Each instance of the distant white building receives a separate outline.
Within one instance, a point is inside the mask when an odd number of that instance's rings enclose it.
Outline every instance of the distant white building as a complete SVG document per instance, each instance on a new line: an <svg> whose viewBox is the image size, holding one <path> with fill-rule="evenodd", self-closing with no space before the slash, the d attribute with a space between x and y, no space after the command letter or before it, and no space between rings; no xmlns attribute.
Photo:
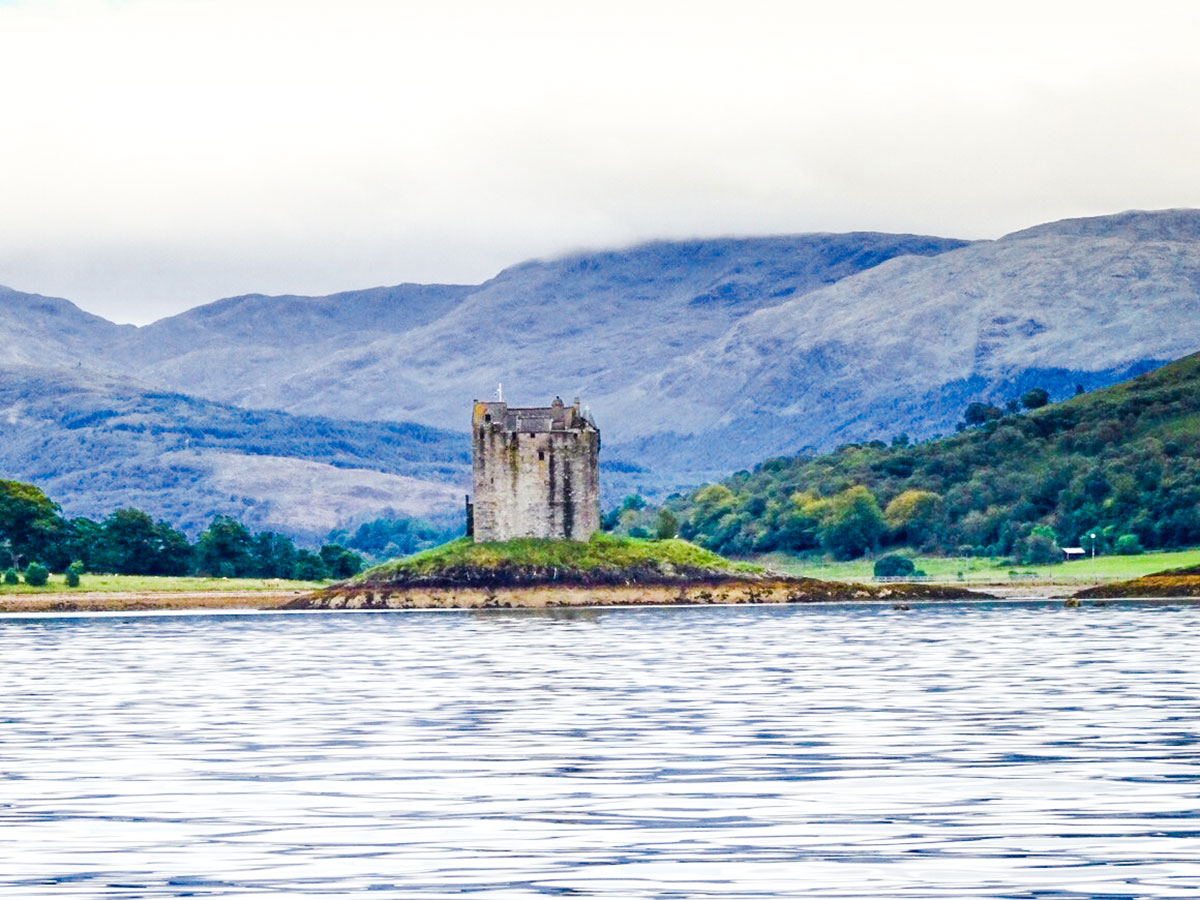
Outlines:
<svg viewBox="0 0 1200 900"><path fill-rule="evenodd" d="M1068 561L1086 558L1087 554L1084 548L1080 547L1063 547L1061 550L1064 556L1064 561Z"/></svg>

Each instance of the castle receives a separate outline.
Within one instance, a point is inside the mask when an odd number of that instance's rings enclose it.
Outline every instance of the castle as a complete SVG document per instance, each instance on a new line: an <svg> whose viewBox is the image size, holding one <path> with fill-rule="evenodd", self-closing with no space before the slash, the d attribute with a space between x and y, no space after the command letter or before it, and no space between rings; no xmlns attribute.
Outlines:
<svg viewBox="0 0 1200 900"><path fill-rule="evenodd" d="M468 501L468 529L476 542L504 540L520 537L552 538L585 541L600 528L598 462L601 435L591 418L581 412L578 398L569 408L558 398L547 408L511 408L501 401L473 403L473 503Z"/></svg>

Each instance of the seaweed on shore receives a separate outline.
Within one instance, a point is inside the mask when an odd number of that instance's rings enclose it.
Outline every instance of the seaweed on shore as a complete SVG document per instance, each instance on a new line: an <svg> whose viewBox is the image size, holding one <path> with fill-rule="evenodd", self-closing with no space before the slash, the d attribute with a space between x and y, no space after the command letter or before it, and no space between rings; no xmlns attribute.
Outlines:
<svg viewBox="0 0 1200 900"><path fill-rule="evenodd" d="M1081 599L1130 598L1183 598L1200 597L1200 565L1162 571L1126 581L1101 585L1077 592L1074 596Z"/></svg>

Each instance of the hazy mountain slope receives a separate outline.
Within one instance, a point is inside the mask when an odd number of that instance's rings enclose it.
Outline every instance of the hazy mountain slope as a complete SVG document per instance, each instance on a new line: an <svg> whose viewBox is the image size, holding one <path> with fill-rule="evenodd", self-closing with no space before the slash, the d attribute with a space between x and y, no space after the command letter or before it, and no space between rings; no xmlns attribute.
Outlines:
<svg viewBox="0 0 1200 900"><path fill-rule="evenodd" d="M1109 215L1059 220L1030 227L1007 235L1004 240L1051 235L1077 237L1092 237L1146 241L1176 241L1200 240L1200 216L1195 209L1182 208L1150 211L1132 210Z"/></svg>
<svg viewBox="0 0 1200 900"><path fill-rule="evenodd" d="M248 295L221 300L141 328L109 346L105 354L110 370L132 375L146 383L255 408L291 408L295 411L364 418L358 409L332 403L321 406L309 392L298 392L288 387L293 378L348 344L355 346L383 335L397 336L444 315L461 301L472 288L462 286L405 284L318 297ZM404 383L379 386L389 394Z"/></svg>
<svg viewBox="0 0 1200 900"><path fill-rule="evenodd" d="M753 432L764 456L905 431L921 437L951 429L967 399L1005 399L1021 387L1042 381L1061 394L1073 381L1096 387L1196 350L1200 341L1195 325L1200 319L1200 211L1174 211L1059 223L962 248L930 259L898 258L836 284L746 317L721 336L618 392L612 401L626 409L656 408L658 430L696 436L690 441L671 440L679 461L730 465L731 436ZM727 438L713 445L714 432Z"/></svg>
<svg viewBox="0 0 1200 900"><path fill-rule="evenodd" d="M294 416L274 411L252 411L175 394L149 392L131 381L80 376L73 371L0 367L0 476L36 482L59 500L69 515L101 516L121 506L135 505L194 534L217 514L231 514L259 528L270 528L305 537L321 537L338 524L391 510L416 516L457 506L470 477L467 436L417 425L355 422Z"/></svg>
<svg viewBox="0 0 1200 900"><path fill-rule="evenodd" d="M548 394L581 392L593 401L624 385L631 374L645 372L719 334L744 315L818 288L903 253L932 254L963 245L961 240L861 233L652 243L618 251L578 254L564 259L518 265L475 288L402 286L401 296L368 305L360 292L325 298L240 298L199 308L140 330L120 350L128 372L146 382L242 405L369 419L415 420L456 428L464 426L467 403L475 396L489 395L499 380L507 383L514 399L545 403Z"/></svg>
<svg viewBox="0 0 1200 900"><path fill-rule="evenodd" d="M105 347L137 332L133 326L121 326L82 310L67 300L20 292L0 285L0 365L23 364L75 366L83 359L90 359Z"/></svg>

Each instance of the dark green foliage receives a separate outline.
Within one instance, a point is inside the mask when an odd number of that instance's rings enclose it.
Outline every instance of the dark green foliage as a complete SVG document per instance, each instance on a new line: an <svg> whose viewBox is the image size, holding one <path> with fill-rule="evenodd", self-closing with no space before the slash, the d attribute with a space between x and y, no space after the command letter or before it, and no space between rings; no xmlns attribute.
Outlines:
<svg viewBox="0 0 1200 900"><path fill-rule="evenodd" d="M219 515L200 536L195 547L196 570L201 574L223 577L252 577L259 574L256 564L254 540L249 530L241 523L229 517Z"/></svg>
<svg viewBox="0 0 1200 900"><path fill-rule="evenodd" d="M267 578L291 578L296 569L298 558L298 552L292 541L285 536L272 532L262 532L253 537L251 552L253 573L256 577Z"/></svg>
<svg viewBox="0 0 1200 900"><path fill-rule="evenodd" d="M887 530L876 538L883 545L904 545L930 552L1015 557L1023 561L1059 559L1057 543L1090 546L1089 533L1096 532L1098 551L1114 548L1121 535L1134 535L1142 548L1165 549L1200 544L1200 353L1130 381L1019 415L994 415L982 405L971 418L979 425L949 437L912 445L850 444L831 454L778 459L667 502L666 507L680 519L680 535L721 553L740 554L773 550L806 551L821 545L839 557L851 556L870 546L870 533L860 534L831 518L839 495L858 485L887 510Z"/></svg>
<svg viewBox="0 0 1200 900"><path fill-rule="evenodd" d="M1014 542L1013 554L1023 565L1044 565L1060 562L1062 558L1062 553L1053 530L1046 525L1036 525L1031 529L1030 533Z"/></svg>
<svg viewBox="0 0 1200 900"><path fill-rule="evenodd" d="M627 524L637 520L637 514L647 506L646 500L638 494L625 496L619 506L602 516L601 526L604 531L612 531L617 530L623 521Z"/></svg>
<svg viewBox="0 0 1200 900"><path fill-rule="evenodd" d="M254 534L243 524L229 517L217 516L193 547L182 533L136 509L123 507L99 523L83 517L65 521L57 514L58 507L33 486L14 482L0 482L0 500L7 502L9 516L4 548L17 556L24 556L32 547L56 571L66 571L68 584L75 587L83 571L138 575L171 575L202 574L220 576L318 580L349 577L361 570L364 564L361 555L331 541L317 553L297 549L291 538L270 532ZM18 578L13 566L12 579Z"/></svg>
<svg viewBox="0 0 1200 900"><path fill-rule="evenodd" d="M33 561L28 564L24 572L25 581L28 585L35 586L43 586L48 583L49 574L49 570L39 562Z"/></svg>
<svg viewBox="0 0 1200 900"><path fill-rule="evenodd" d="M337 530L329 534L328 542L345 547L376 561L402 557L443 544L462 535L463 529L460 520L431 522L427 520L394 514L363 523L353 530Z"/></svg>
<svg viewBox="0 0 1200 900"><path fill-rule="evenodd" d="M326 577L339 579L351 577L359 573L364 568L364 560L360 555L335 543L327 543L319 550L319 555L328 573Z"/></svg>
<svg viewBox="0 0 1200 900"><path fill-rule="evenodd" d="M1136 534L1123 534L1118 537L1115 543L1114 548L1115 552L1121 555L1138 555L1143 552L1143 548Z"/></svg>
<svg viewBox="0 0 1200 900"><path fill-rule="evenodd" d="M18 567L21 560L33 554L44 555L59 536L63 523L58 511L58 506L35 486L21 482L0 480L0 551L6 551L14 567Z"/></svg>
<svg viewBox="0 0 1200 900"><path fill-rule="evenodd" d="M1049 393L1041 387L1035 387L1022 395L1020 403L1023 407L1030 410L1038 409L1046 406L1049 402Z"/></svg>
<svg viewBox="0 0 1200 900"><path fill-rule="evenodd" d="M966 407L963 418L965 424L971 426L978 426L1000 418L1003 414L1000 409L992 405L979 402L973 402Z"/></svg>
<svg viewBox="0 0 1200 900"><path fill-rule="evenodd" d="M156 523L145 513L136 509L119 509L109 516L94 535L89 560L95 570L123 574L182 575L189 570L191 548L184 536L163 522Z"/></svg>
<svg viewBox="0 0 1200 900"><path fill-rule="evenodd" d="M655 538L661 540L674 538L678 532L679 522L677 517L668 509L664 508L659 510L656 518L655 527Z"/></svg>
<svg viewBox="0 0 1200 900"><path fill-rule="evenodd" d="M305 550L298 551L292 577L303 580L323 580L329 577L329 572L321 555Z"/></svg>
<svg viewBox="0 0 1200 900"><path fill-rule="evenodd" d="M16 570L11 567L5 570L3 578L4 583L8 585L13 585L18 584L20 579Z"/></svg>
<svg viewBox="0 0 1200 900"><path fill-rule="evenodd" d="M885 530L883 515L874 496L862 485L855 486L835 496L830 502L830 508L820 524L819 533L822 547L837 559L852 559L877 548Z"/></svg>
<svg viewBox="0 0 1200 900"><path fill-rule="evenodd" d="M902 577L914 575L916 571L916 567L912 559L899 554L888 554L879 558L874 564L873 573L875 577Z"/></svg>

